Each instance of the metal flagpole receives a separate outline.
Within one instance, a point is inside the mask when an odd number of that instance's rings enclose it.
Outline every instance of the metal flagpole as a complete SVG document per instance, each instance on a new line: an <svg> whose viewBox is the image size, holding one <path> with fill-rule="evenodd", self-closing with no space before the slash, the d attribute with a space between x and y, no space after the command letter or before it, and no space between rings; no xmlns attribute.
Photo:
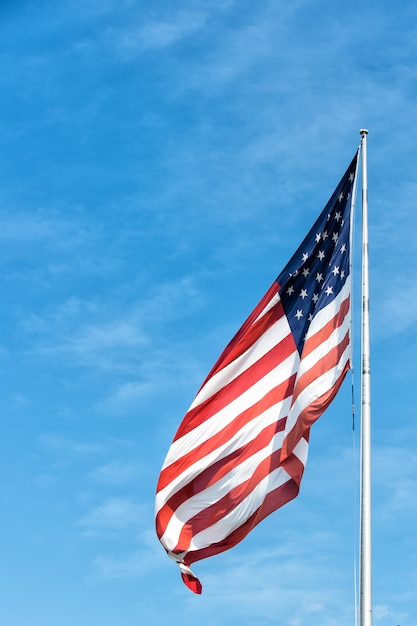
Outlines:
<svg viewBox="0 0 417 626"><path fill-rule="evenodd" d="M371 533L371 423L370 400L370 345L369 322L369 257L368 234L367 147L366 143L368 130L361 128L362 144L362 339L361 414L361 447L360 457L361 461L360 484L360 545L359 568L359 598L360 626L372 626L372 610Z"/></svg>

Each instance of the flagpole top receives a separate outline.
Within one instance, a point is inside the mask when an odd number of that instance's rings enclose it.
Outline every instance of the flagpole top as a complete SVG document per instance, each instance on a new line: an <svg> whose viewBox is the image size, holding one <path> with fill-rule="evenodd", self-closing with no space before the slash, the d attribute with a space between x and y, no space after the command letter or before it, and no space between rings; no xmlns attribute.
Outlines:
<svg viewBox="0 0 417 626"><path fill-rule="evenodd" d="M361 136L363 137L367 135L369 131L366 129L362 129L359 131Z"/></svg>

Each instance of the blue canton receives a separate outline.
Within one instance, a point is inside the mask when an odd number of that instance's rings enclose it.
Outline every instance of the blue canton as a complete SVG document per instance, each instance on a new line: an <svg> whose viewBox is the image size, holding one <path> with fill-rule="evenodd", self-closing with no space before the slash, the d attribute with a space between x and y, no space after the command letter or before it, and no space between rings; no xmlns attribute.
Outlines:
<svg viewBox="0 0 417 626"><path fill-rule="evenodd" d="M357 159L356 155L329 201L303 242L277 279L280 289L280 295L298 350L301 355L306 335L311 322L318 311L328 304L338 295L346 281L350 270L350 234L351 206Z"/></svg>

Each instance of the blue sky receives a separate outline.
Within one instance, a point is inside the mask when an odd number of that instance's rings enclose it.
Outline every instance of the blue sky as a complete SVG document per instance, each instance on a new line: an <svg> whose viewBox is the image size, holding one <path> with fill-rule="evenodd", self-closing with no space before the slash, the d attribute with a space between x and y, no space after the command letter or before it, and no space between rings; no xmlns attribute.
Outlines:
<svg viewBox="0 0 417 626"><path fill-rule="evenodd" d="M0 294L0 411L1 417L0 622L8 626L129 626L196 621L201 626L268 626L350 626L353 622L353 576L356 526L354 442L351 425L351 381L349 377L334 404L313 428L309 460L299 497L263 522L246 540L231 551L194 565L205 587L201 598L189 593L155 537L153 522L154 493L159 471L175 431L215 359L288 260L326 202L358 147L360 127L368 127L372 347L374 626L415 624L417 612L417 479L415 390L417 231L417 104L417 5L409 0L338 3L327 0L294 0L290 3L242 0L192 1L70 0L57 3L19 0L0 5ZM355 309L360 301L359 268L355 269ZM359 407L359 378L355 374L356 403ZM356 318L355 342L360 334Z"/></svg>

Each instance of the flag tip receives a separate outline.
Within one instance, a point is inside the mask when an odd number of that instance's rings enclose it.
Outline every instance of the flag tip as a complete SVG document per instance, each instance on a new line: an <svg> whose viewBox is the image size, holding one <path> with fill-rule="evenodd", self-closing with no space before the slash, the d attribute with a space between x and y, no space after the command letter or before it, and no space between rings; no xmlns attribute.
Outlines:
<svg viewBox="0 0 417 626"><path fill-rule="evenodd" d="M193 573L190 568L183 563L178 563L180 570L182 579L185 585L192 591L196 594L201 595L202 591L202 585L200 581Z"/></svg>
<svg viewBox="0 0 417 626"><path fill-rule="evenodd" d="M365 135L366 135L370 132L366 129L362 128L359 132L362 137Z"/></svg>

